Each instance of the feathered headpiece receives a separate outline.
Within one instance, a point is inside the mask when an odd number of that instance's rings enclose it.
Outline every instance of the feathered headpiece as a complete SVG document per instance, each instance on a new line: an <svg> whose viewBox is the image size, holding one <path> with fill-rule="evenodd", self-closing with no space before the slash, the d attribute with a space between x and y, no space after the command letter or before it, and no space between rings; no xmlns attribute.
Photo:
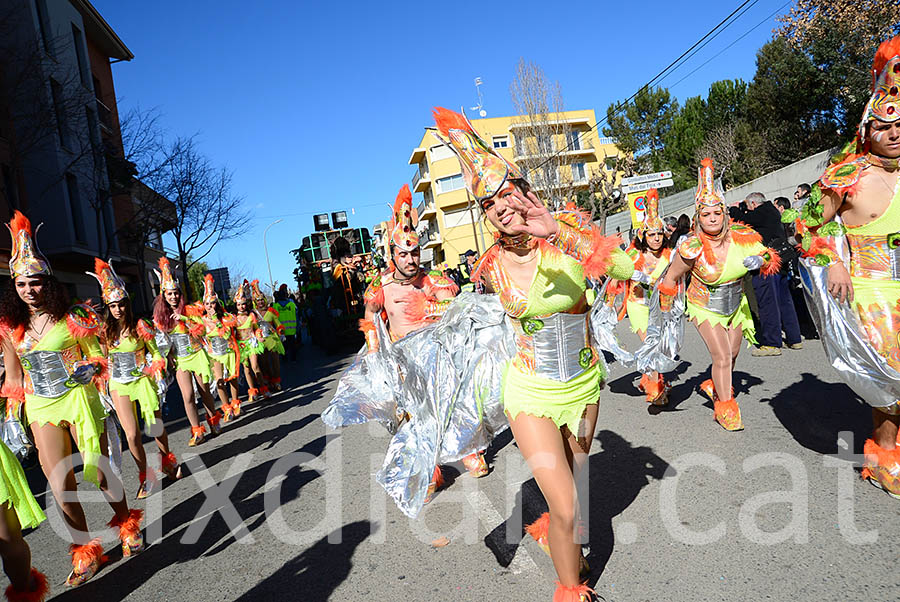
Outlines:
<svg viewBox="0 0 900 602"><path fill-rule="evenodd" d="M164 256L159 258L158 265L159 269L153 269L160 284L160 292L179 289L179 281L174 275L170 267L169 261L167 257Z"/></svg>
<svg viewBox="0 0 900 602"><path fill-rule="evenodd" d="M900 35L882 43L878 49L875 56L872 69L873 83L872 95L866 107L859 129L861 139L865 140L865 127L870 121L875 120L888 123L892 123L900 119Z"/></svg>
<svg viewBox="0 0 900 602"><path fill-rule="evenodd" d="M404 184L397 194L392 210L391 232L388 244L395 246L404 251L411 251L419 247L419 238L415 230L418 224L418 217L417 212L412 206L412 196L408 185Z"/></svg>
<svg viewBox="0 0 900 602"><path fill-rule="evenodd" d="M255 279L250 282L251 294L253 302L257 309L261 311L265 311L269 304L266 296L262 292L259 287L259 279Z"/></svg>
<svg viewBox="0 0 900 602"><path fill-rule="evenodd" d="M696 212L699 213L702 208L720 206L725 210L725 203L723 195L718 190L714 181L714 172L713 159L704 157L698 170L698 184L695 198L696 202Z"/></svg>
<svg viewBox="0 0 900 602"><path fill-rule="evenodd" d="M123 300L128 296L125 283L115 272L110 262L106 262L99 258L95 258L95 272L85 272L97 279L100 284L101 290L102 301L106 304Z"/></svg>
<svg viewBox="0 0 900 602"><path fill-rule="evenodd" d="M12 240L11 253L9 264L10 274L13 279L19 276L51 275L50 265L46 258L42 255L36 243L36 236L41 224L32 232L31 223L25 215L16 210L11 221L7 226L10 231Z"/></svg>
<svg viewBox="0 0 900 602"><path fill-rule="evenodd" d="M496 195L509 179L523 179L521 172L511 163L498 154L480 138L464 115L439 107L435 107L433 113L437 128L440 133L439 139L453 151L459 161L467 188L478 202Z"/></svg>
<svg viewBox="0 0 900 602"><path fill-rule="evenodd" d="M664 231L665 227L664 223L659 216L659 197L657 188L652 188L646 192L645 201L645 205L643 222L637 235L642 236L650 232L659 231Z"/></svg>
<svg viewBox="0 0 900 602"><path fill-rule="evenodd" d="M214 279L211 273L207 273L204 277L204 290L202 299L204 303L211 302L218 302L218 297L214 287Z"/></svg>
<svg viewBox="0 0 900 602"><path fill-rule="evenodd" d="M238 287L234 294L233 299L235 303L248 302L252 300L250 285L247 279L244 279L243 283Z"/></svg>

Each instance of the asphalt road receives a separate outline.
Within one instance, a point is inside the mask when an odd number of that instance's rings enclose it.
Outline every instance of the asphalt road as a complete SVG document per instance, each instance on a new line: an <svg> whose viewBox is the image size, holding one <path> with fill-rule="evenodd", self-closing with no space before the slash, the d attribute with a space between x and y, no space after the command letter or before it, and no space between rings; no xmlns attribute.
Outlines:
<svg viewBox="0 0 900 602"><path fill-rule="evenodd" d="M492 474L475 481L459 466L444 469L451 483L414 522L403 516L373 480L389 440L381 427L360 426L334 433L318 419L350 357L325 355L306 345L297 364L283 364L286 391L269 401L247 406L245 416L200 448L186 448L189 432L183 420L169 424L174 451L191 465L193 473L136 506L146 509L149 548L139 556L124 560L114 540L108 539L109 564L83 588L67 592L63 584L70 568L66 545L49 522L26 535L36 565L49 576L57 600L217 600L550 601L556 580L549 560L530 538L521 539L521 519L528 523L543 510L542 501L507 431L488 451ZM727 433L713 422L711 405L696 389L708 375L708 354L690 324L684 356L667 410L653 413L633 386L638 376L613 365L608 386L602 394L598 427L591 455L588 531L593 586L607 601L680 600L897 600L900 596L900 503L858 479L846 455L860 452L870 429L870 411L831 373L817 340L779 357L753 358L746 348L738 359L736 385L746 431ZM86 504L90 525L100 528L112 515L103 501ZM125 456L126 493L133 498L138 484L133 462ZM623 342L634 347L638 340L620 326ZM450 544L435 548L432 543L443 536ZM29 471L40 489L39 474Z"/></svg>

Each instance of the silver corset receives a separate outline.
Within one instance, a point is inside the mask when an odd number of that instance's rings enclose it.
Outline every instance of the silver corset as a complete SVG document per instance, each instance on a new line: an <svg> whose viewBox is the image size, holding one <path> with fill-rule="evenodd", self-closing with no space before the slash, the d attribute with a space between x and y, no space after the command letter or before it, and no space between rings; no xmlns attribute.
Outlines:
<svg viewBox="0 0 900 602"><path fill-rule="evenodd" d="M224 337L214 336L208 339L210 346L210 351L212 355L220 356L230 352L231 348L228 342Z"/></svg>
<svg viewBox="0 0 900 602"><path fill-rule="evenodd" d="M136 381L142 376L143 358L143 354L136 352L111 352L109 355L109 366L110 378L114 381L124 384Z"/></svg>
<svg viewBox="0 0 900 602"><path fill-rule="evenodd" d="M160 330L156 330L154 337L157 346L160 353L164 358L168 357L169 352L171 349L171 342L168 335L164 332Z"/></svg>
<svg viewBox="0 0 900 602"><path fill-rule="evenodd" d="M718 286L712 285L707 285L709 292L709 296L706 308L708 310L721 315L731 315L737 310L741 302L743 291L742 280L738 279Z"/></svg>
<svg viewBox="0 0 900 602"><path fill-rule="evenodd" d="M192 344L190 335L185 333L171 333L169 336L172 347L175 351L176 357L181 357L188 356L194 353L196 350Z"/></svg>
<svg viewBox="0 0 900 602"><path fill-rule="evenodd" d="M73 379L73 373L69 371L65 365L62 354L58 351L40 350L23 354L20 359L22 367L28 374L32 382L35 395L48 398L55 398L63 395L80 384L80 383Z"/></svg>
<svg viewBox="0 0 900 602"><path fill-rule="evenodd" d="M266 338L275 333L275 330L273 326L270 322L263 320L259 321L259 325L263 338Z"/></svg>
<svg viewBox="0 0 900 602"><path fill-rule="evenodd" d="M512 319L513 327L519 335L532 338L535 368L535 375L561 382L567 382L583 373L592 365L595 353L590 345L589 314L576 314L559 313L543 318Z"/></svg>

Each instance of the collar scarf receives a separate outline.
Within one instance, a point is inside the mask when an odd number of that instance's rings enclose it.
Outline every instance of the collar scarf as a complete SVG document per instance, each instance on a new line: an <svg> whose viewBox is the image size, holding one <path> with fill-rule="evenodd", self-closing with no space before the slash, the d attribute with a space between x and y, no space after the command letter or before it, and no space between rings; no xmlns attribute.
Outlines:
<svg viewBox="0 0 900 602"><path fill-rule="evenodd" d="M523 232L515 235L508 235L500 236L498 240L499 245L504 249L509 250L518 249L522 250L531 248L533 241L533 237L527 233Z"/></svg>
<svg viewBox="0 0 900 602"><path fill-rule="evenodd" d="M711 265L715 265L717 261L715 253L712 247L711 243L720 241L724 239L730 230L730 229L727 219L718 234L714 235L707 234L702 227L698 228L699 232L698 234L702 244L702 248L705 259Z"/></svg>
<svg viewBox="0 0 900 602"><path fill-rule="evenodd" d="M878 156L868 152L864 158L868 165L872 165L880 167L888 171L894 171L900 168L900 158L890 158Z"/></svg>

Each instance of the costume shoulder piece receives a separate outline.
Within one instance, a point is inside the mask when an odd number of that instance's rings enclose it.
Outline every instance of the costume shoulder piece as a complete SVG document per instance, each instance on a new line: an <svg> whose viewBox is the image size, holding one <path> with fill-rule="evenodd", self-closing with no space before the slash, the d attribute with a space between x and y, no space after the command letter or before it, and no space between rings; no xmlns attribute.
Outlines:
<svg viewBox="0 0 900 602"><path fill-rule="evenodd" d="M146 341L150 341L154 339L155 335L153 328L147 320L143 319L139 319L137 322L136 329L138 336L142 339Z"/></svg>
<svg viewBox="0 0 900 602"><path fill-rule="evenodd" d="M848 158L841 162L831 164L826 169L819 181L820 186L825 189L831 190L839 194L847 192L851 192L858 182L863 171L869 165L864 157Z"/></svg>
<svg viewBox="0 0 900 602"><path fill-rule="evenodd" d="M470 278L473 282L479 280L496 291L497 289L496 285L497 279L494 273L495 265L500 248L498 244L494 244L480 257L476 261L473 265Z"/></svg>
<svg viewBox="0 0 900 602"><path fill-rule="evenodd" d="M686 259L693 260L697 258L703 252L703 247L701 239L695 234L691 234L678 246L678 253Z"/></svg>
<svg viewBox="0 0 900 602"><path fill-rule="evenodd" d="M745 246L763 242L760 234L751 227L740 222L732 222L730 227L732 239L736 244Z"/></svg>
<svg viewBox="0 0 900 602"><path fill-rule="evenodd" d="M70 308L66 316L66 322L69 330L73 337L78 338L84 338L97 335L100 324L100 320L93 308L85 304L76 304Z"/></svg>
<svg viewBox="0 0 900 602"><path fill-rule="evenodd" d="M372 311L380 311L384 305L384 295L383 288L385 278L391 273L386 271L376 275L364 292L364 304Z"/></svg>
<svg viewBox="0 0 900 602"><path fill-rule="evenodd" d="M438 290L444 290L456 295L459 291L459 289L455 282L452 281L439 271L434 270L427 273L425 277L426 286L432 294Z"/></svg>

